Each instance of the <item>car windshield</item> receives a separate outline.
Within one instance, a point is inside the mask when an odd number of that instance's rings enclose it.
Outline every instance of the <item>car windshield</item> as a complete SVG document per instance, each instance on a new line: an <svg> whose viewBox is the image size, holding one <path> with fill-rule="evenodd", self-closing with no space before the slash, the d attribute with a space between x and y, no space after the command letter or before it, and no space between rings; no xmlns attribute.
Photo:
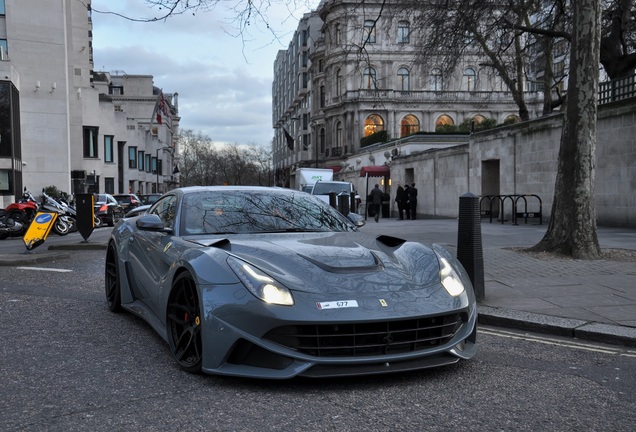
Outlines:
<svg viewBox="0 0 636 432"><path fill-rule="evenodd" d="M131 202L131 197L127 195L118 195L114 198L120 203L125 203L127 204Z"/></svg>
<svg viewBox="0 0 636 432"><path fill-rule="evenodd" d="M312 193L314 195L327 195L334 191L337 194L343 193L347 193L347 194L351 192L351 185L347 183L340 183L317 182L314 186Z"/></svg>
<svg viewBox="0 0 636 432"><path fill-rule="evenodd" d="M355 226L336 210L317 199L303 193L263 192L230 190L228 191L208 191L186 194L183 200L181 218L181 231L184 235L211 233L219 234L321 231L332 232L356 231Z"/></svg>

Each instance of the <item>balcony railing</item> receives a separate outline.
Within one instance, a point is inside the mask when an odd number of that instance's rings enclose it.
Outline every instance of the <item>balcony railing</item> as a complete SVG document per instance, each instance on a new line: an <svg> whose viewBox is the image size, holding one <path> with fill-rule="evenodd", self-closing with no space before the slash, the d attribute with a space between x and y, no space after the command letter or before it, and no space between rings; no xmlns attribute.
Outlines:
<svg viewBox="0 0 636 432"><path fill-rule="evenodd" d="M337 103L350 101L379 100L377 99L409 102L451 102L494 103L509 102L514 103L512 93L507 91L401 91L386 89L363 89L359 90L348 91L343 95L332 98L332 103ZM543 93L539 92L524 92L525 100L529 103L543 101Z"/></svg>

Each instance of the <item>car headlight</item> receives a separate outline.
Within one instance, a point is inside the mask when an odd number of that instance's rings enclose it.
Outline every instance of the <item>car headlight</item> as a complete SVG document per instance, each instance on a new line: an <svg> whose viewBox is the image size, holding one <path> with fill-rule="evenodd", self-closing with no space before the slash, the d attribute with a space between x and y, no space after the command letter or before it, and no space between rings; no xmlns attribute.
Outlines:
<svg viewBox="0 0 636 432"><path fill-rule="evenodd" d="M464 286L459 275L446 258L439 256L438 255L440 263L440 274L441 282L444 287L449 294L454 297L458 296L464 292Z"/></svg>
<svg viewBox="0 0 636 432"><path fill-rule="evenodd" d="M267 303L289 306L293 305L294 301L290 291L281 284L257 268L243 261L237 259L233 257L229 257L227 261L230 267L249 291L257 297Z"/></svg>

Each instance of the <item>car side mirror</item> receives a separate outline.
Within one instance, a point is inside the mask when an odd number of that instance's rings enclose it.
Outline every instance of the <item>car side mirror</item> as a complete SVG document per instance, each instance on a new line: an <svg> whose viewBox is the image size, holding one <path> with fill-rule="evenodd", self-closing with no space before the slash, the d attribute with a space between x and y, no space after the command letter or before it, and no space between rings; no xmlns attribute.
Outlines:
<svg viewBox="0 0 636 432"><path fill-rule="evenodd" d="M364 226L366 222L363 216L356 213L351 212L349 213L348 213L347 217L356 227L360 227Z"/></svg>
<svg viewBox="0 0 636 432"><path fill-rule="evenodd" d="M146 215L143 215L135 221L137 228L143 231L151 231L171 233L173 229L164 227L163 221L155 214L150 214Z"/></svg>

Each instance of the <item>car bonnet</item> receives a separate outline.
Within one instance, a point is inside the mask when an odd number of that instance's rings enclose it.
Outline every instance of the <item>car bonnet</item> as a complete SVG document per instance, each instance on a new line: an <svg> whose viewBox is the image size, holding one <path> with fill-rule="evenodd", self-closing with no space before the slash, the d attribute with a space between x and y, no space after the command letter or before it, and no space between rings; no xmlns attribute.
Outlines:
<svg viewBox="0 0 636 432"><path fill-rule="evenodd" d="M303 234L292 233L280 235L263 234L246 236L234 236L227 242L218 242L214 245L210 244L213 248L223 247L230 254L251 263L292 289L309 292L355 292L360 290L362 286L392 291L415 288L439 282L439 267L437 257L431 249L423 245L383 236L377 237L367 236L360 233L311 233Z"/></svg>

